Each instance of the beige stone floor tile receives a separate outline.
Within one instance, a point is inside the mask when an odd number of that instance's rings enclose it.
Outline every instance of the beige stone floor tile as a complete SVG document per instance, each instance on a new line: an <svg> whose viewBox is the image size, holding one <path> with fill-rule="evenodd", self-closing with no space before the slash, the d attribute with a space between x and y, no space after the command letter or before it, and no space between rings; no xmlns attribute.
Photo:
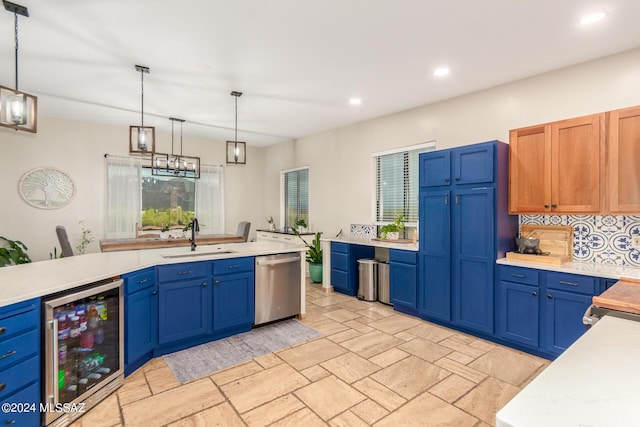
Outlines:
<svg viewBox="0 0 640 427"><path fill-rule="evenodd" d="M483 355L485 352L476 348L470 346L469 344L461 342L462 341L451 337L438 342L441 345L469 356L475 359Z"/></svg>
<svg viewBox="0 0 640 427"><path fill-rule="evenodd" d="M324 316L329 318L337 322L343 322L352 320L361 316L356 314L349 310L342 308L336 310L324 313L323 314Z"/></svg>
<svg viewBox="0 0 640 427"><path fill-rule="evenodd" d="M168 366L166 362L163 357L157 357L152 359L144 365L143 365L142 369L146 372L151 371L151 370L163 367Z"/></svg>
<svg viewBox="0 0 640 427"><path fill-rule="evenodd" d="M381 369L379 366L361 357L354 353L349 352L322 363L321 366L329 371L342 380L349 384L361 379Z"/></svg>
<svg viewBox="0 0 640 427"><path fill-rule="evenodd" d="M368 325L376 320L369 317L366 317L362 316L355 319L354 320L366 325Z"/></svg>
<svg viewBox="0 0 640 427"><path fill-rule="evenodd" d="M339 343L340 343L349 339L361 336L363 332L353 329L350 328L348 329L333 335L327 336L328 339L334 342Z"/></svg>
<svg viewBox="0 0 640 427"><path fill-rule="evenodd" d="M274 353L269 353L252 359L259 364L262 368L267 369L285 362L281 359Z"/></svg>
<svg viewBox="0 0 640 427"><path fill-rule="evenodd" d="M370 358L369 361L374 363L383 368L393 364L411 355L395 347L384 352Z"/></svg>
<svg viewBox="0 0 640 427"><path fill-rule="evenodd" d="M126 378L125 377L124 385L117 390L120 406L149 396L152 394L147 382L143 369L138 369L132 374Z"/></svg>
<svg viewBox="0 0 640 427"><path fill-rule="evenodd" d="M344 322L343 324L364 334L373 331L374 329L370 327L363 323L356 320L351 320L353 321Z"/></svg>
<svg viewBox="0 0 640 427"><path fill-rule="evenodd" d="M366 378L353 384L355 388L388 410L393 411L405 403L406 399L383 385L370 378Z"/></svg>
<svg viewBox="0 0 640 427"><path fill-rule="evenodd" d="M487 352L498 346L498 345L482 339L476 339L469 344L471 347L476 348L485 352Z"/></svg>
<svg viewBox="0 0 640 427"><path fill-rule="evenodd" d="M414 356L411 356L372 375L372 379L386 386L390 389L407 399L413 398L451 374L443 369Z"/></svg>
<svg viewBox="0 0 640 427"><path fill-rule="evenodd" d="M350 299L350 297L336 293L329 294L330 295L315 299L309 302L311 304L317 305L322 307L326 307L332 305L339 304L343 302L348 302Z"/></svg>
<svg viewBox="0 0 640 427"><path fill-rule="evenodd" d="M176 387L180 384L171 370L168 366L164 367L160 367L156 369L146 372L145 375L150 388L153 394L157 394L162 392Z"/></svg>
<svg viewBox="0 0 640 427"><path fill-rule="evenodd" d="M232 367L223 370L210 375L209 377L219 386L223 385L263 370L263 368L253 360L248 362Z"/></svg>
<svg viewBox="0 0 640 427"><path fill-rule="evenodd" d="M452 350L422 338L417 338L398 346L397 348L432 363L452 352Z"/></svg>
<svg viewBox="0 0 640 427"><path fill-rule="evenodd" d="M279 357L298 370L302 370L330 359L338 356L347 352L345 348L329 340L324 338L306 343L299 346L284 350L278 353Z"/></svg>
<svg viewBox="0 0 640 427"><path fill-rule="evenodd" d="M221 427L243 427L246 425L233 409L229 403L225 402L221 404L189 416L168 425L167 427L208 427L212 426Z"/></svg>
<svg viewBox="0 0 640 427"><path fill-rule="evenodd" d="M283 419L271 424L272 427L318 427L326 426L327 424L320 419L317 415L307 408L301 410L294 413Z"/></svg>
<svg viewBox="0 0 640 427"><path fill-rule="evenodd" d="M370 425L372 425L377 421L386 416L389 412L384 408L380 405L370 399L368 399L353 407L350 411L356 415Z"/></svg>
<svg viewBox="0 0 640 427"><path fill-rule="evenodd" d="M355 298L352 298L348 301L340 302L339 307L349 310L353 312L366 309L377 306L377 304L373 302L363 301L365 300L359 300Z"/></svg>
<svg viewBox="0 0 640 427"><path fill-rule="evenodd" d="M398 410L392 413L374 425L377 427L422 427L426 426L433 427L473 427L478 421L476 418L426 392L422 394Z"/></svg>
<svg viewBox="0 0 640 427"><path fill-rule="evenodd" d="M453 351L447 355L448 358L457 362L461 364L466 365L474 361L475 359L470 356L467 355L456 351Z"/></svg>
<svg viewBox="0 0 640 427"><path fill-rule="evenodd" d="M387 334L380 331L373 331L358 337L354 338L341 343L340 345L361 356L368 359L369 358L396 346L404 341Z"/></svg>
<svg viewBox="0 0 640 427"><path fill-rule="evenodd" d="M452 360L445 357L433 363L437 365L448 371L454 373L475 383L479 383L487 377L487 374L464 365Z"/></svg>
<svg viewBox="0 0 640 427"><path fill-rule="evenodd" d="M250 427L263 427L288 416L306 407L299 399L292 394L288 394L249 411L241 416Z"/></svg>
<svg viewBox="0 0 640 427"><path fill-rule="evenodd" d="M332 427L368 427L369 425L353 413L351 411L347 411L330 420L329 425Z"/></svg>
<svg viewBox="0 0 640 427"><path fill-rule="evenodd" d="M456 406L484 421L492 425L495 423L495 418L496 412L500 409L520 391L519 388L495 378L490 377L477 386L455 403Z"/></svg>
<svg viewBox="0 0 640 427"><path fill-rule="evenodd" d="M329 376L296 391L294 394L313 411L319 415L323 420L327 420L348 409L366 399L367 397L334 376Z"/></svg>
<svg viewBox="0 0 640 427"><path fill-rule="evenodd" d="M309 383L307 379L285 363L274 367L251 375L222 386L221 389L227 397L231 403L241 414L259 406L278 397L285 395Z"/></svg>
<svg viewBox="0 0 640 427"><path fill-rule="evenodd" d="M90 427L94 426L99 427L113 427L121 424L121 420L117 394L114 393L109 396L88 411L72 424L73 427Z"/></svg>
<svg viewBox="0 0 640 427"><path fill-rule="evenodd" d="M477 385L471 381L454 374L446 378L429 389L428 391L432 394L449 403L453 403L462 396Z"/></svg>
<svg viewBox="0 0 640 427"><path fill-rule="evenodd" d="M314 382L332 374L326 370L319 365L315 365L311 367L300 371L300 373L306 377L312 382Z"/></svg>
<svg viewBox="0 0 640 427"><path fill-rule="evenodd" d="M519 386L540 368L544 365L542 359L514 350L503 347L496 347L469 364L469 366L480 371L516 386Z"/></svg>
<svg viewBox="0 0 640 427"><path fill-rule="evenodd" d="M449 338L452 340L462 344L469 345L475 341L476 341L476 338L470 335L469 335L459 332L455 333Z"/></svg>
<svg viewBox="0 0 640 427"><path fill-rule="evenodd" d="M381 320L378 320L369 324L369 326L373 327L386 333L393 335L406 330L415 326L421 322L416 318L412 318L404 316L397 315L393 315Z"/></svg>
<svg viewBox="0 0 640 427"><path fill-rule="evenodd" d="M359 316L367 318L373 321L384 319L391 316L393 314L388 312L375 309L374 307L364 308L359 310L355 312Z"/></svg>
<svg viewBox="0 0 640 427"><path fill-rule="evenodd" d="M394 335L395 337L401 339L405 341L410 341L416 338L416 336L408 333L404 331L402 331Z"/></svg>
<svg viewBox="0 0 640 427"><path fill-rule="evenodd" d="M308 326L320 332L324 335L331 335L350 329L341 323L332 320L325 317L323 319L318 321L307 323L307 327Z"/></svg>
<svg viewBox="0 0 640 427"><path fill-rule="evenodd" d="M430 341L437 343L455 334L453 331L427 322L423 322L416 326L406 330L405 332Z"/></svg>
<svg viewBox="0 0 640 427"><path fill-rule="evenodd" d="M158 394L122 406L122 413L126 425L151 427L164 425L223 402L224 398L210 378L204 378Z"/></svg>

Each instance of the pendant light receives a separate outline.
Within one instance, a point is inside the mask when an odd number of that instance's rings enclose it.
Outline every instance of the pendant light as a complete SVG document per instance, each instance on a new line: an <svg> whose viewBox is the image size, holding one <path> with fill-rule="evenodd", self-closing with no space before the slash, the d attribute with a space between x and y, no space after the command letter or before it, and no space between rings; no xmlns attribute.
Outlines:
<svg viewBox="0 0 640 427"><path fill-rule="evenodd" d="M151 70L147 67L139 65L135 65L135 69L141 74L141 126L130 126L130 140L129 153L134 154L148 155L155 152L155 127L148 126L144 126L144 74L149 74Z"/></svg>
<svg viewBox="0 0 640 427"><path fill-rule="evenodd" d="M234 141L227 141L226 156L226 164L246 164L246 142L238 142L237 133L238 129L237 122L238 115L237 110L237 105L238 99L242 94L242 92L232 91L230 95L235 97L235 136Z"/></svg>
<svg viewBox="0 0 640 427"><path fill-rule="evenodd" d="M171 154L153 152L151 161L152 171L152 175L161 176L167 176L200 179L200 157L186 156L182 154L182 142L183 140L182 127L185 120L176 118L169 118L171 121ZM174 154L174 126L175 122L180 122L180 155Z"/></svg>
<svg viewBox="0 0 640 427"><path fill-rule="evenodd" d="M15 89L11 89L0 85L0 126L36 133L37 131L37 97L18 90L18 84L18 15L29 17L29 13L26 7L3 0L3 3L6 10L14 14L15 24Z"/></svg>

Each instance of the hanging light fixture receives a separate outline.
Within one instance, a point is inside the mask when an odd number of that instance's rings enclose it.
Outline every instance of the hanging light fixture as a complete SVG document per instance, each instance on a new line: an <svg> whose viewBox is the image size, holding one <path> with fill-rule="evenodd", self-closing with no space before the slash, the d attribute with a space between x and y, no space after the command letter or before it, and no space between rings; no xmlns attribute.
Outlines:
<svg viewBox="0 0 640 427"><path fill-rule="evenodd" d="M182 131L182 127L185 120L176 118L169 118L171 121L171 146L171 155L164 153L158 153L154 151L152 154L152 175L161 176L165 176L182 177L200 179L200 157L186 156L182 154L182 145L183 138ZM174 126L175 122L180 122L180 155L174 154Z"/></svg>
<svg viewBox="0 0 640 427"><path fill-rule="evenodd" d="M18 15L29 17L28 9L26 7L3 0L3 3L6 10L14 14L15 20L15 89L11 89L0 85L0 126L36 133L37 131L37 97L18 90Z"/></svg>
<svg viewBox="0 0 640 427"><path fill-rule="evenodd" d="M141 73L141 126L130 126L130 140L129 153L146 155L155 152L155 127L148 126L144 126L144 74L149 74L151 70L147 67L138 65L135 65L135 69Z"/></svg>
<svg viewBox="0 0 640 427"><path fill-rule="evenodd" d="M226 164L246 164L246 142L238 142L237 133L238 129L237 122L238 113L237 112L237 105L238 99L242 94L242 92L232 91L230 95L235 97L235 136L234 141L227 141L226 152Z"/></svg>

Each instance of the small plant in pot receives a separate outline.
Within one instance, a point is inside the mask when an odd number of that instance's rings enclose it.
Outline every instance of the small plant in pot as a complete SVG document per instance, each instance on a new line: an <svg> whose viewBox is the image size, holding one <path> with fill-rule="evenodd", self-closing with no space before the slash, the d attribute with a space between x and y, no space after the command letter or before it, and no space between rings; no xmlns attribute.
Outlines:
<svg viewBox="0 0 640 427"><path fill-rule="evenodd" d="M267 217L266 218L268 225L269 223L269 228L271 231L275 231L276 228L273 217L271 216Z"/></svg>
<svg viewBox="0 0 640 427"><path fill-rule="evenodd" d="M301 232L306 232L308 226L305 220L303 219L297 219L294 224L294 228Z"/></svg>
<svg viewBox="0 0 640 427"><path fill-rule="evenodd" d="M404 228L404 223L405 219L402 214L397 214L395 218L392 223L385 225L380 228L380 234L382 239L389 240L399 240L399 234Z"/></svg>
<svg viewBox="0 0 640 427"><path fill-rule="evenodd" d="M307 243L301 236L297 228L293 227L292 230L296 236L300 238L308 249L306 256L306 260L309 264L309 271L312 283L321 283L323 271L322 267L323 259L323 253L321 241L322 232L317 232L311 244Z"/></svg>

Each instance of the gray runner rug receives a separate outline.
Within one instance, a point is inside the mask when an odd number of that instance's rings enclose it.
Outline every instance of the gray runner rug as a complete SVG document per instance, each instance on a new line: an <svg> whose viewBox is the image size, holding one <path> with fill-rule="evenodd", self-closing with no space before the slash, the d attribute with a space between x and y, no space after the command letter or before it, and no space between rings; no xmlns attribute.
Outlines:
<svg viewBox="0 0 640 427"><path fill-rule="evenodd" d="M289 346L321 336L323 334L293 319L257 328L247 332L180 351L162 356L181 384L228 367Z"/></svg>

